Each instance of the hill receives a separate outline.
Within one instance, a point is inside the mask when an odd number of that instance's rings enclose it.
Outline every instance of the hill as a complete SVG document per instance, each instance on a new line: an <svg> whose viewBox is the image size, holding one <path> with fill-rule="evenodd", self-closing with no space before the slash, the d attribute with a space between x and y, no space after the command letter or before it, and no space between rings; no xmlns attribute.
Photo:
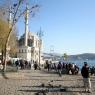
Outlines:
<svg viewBox="0 0 95 95"><path fill-rule="evenodd" d="M83 53L83 54L69 55L68 56L68 60L95 60L95 53ZM53 57L58 60L63 60L62 54L56 53L43 53L43 56L46 57L52 58Z"/></svg>
<svg viewBox="0 0 95 95"><path fill-rule="evenodd" d="M95 53L85 53L83 54L71 55L69 55L68 59L73 60L95 60Z"/></svg>

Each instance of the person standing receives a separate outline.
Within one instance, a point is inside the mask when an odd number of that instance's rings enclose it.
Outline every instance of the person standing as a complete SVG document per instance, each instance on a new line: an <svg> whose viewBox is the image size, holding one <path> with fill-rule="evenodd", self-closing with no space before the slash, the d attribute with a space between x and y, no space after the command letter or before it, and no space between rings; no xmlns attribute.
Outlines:
<svg viewBox="0 0 95 95"><path fill-rule="evenodd" d="M37 62L35 60L34 66L34 70L37 70L38 66Z"/></svg>
<svg viewBox="0 0 95 95"><path fill-rule="evenodd" d="M81 72L83 79L85 90L87 92L91 92L91 84L89 71L89 67L87 63L88 62L84 62L84 66L82 67Z"/></svg>
<svg viewBox="0 0 95 95"><path fill-rule="evenodd" d="M46 60L46 67L48 70L49 72L50 70L50 65L48 60Z"/></svg>
<svg viewBox="0 0 95 95"><path fill-rule="evenodd" d="M18 71L19 67L19 60L18 60L14 62L16 63L15 64L17 68Z"/></svg>

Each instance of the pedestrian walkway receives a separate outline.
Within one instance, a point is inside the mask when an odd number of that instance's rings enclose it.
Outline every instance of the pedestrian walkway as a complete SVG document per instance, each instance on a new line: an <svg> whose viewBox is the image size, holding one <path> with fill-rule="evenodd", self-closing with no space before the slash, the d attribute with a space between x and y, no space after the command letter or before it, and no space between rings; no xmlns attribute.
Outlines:
<svg viewBox="0 0 95 95"><path fill-rule="evenodd" d="M40 70L20 70L20 71L13 73L7 73L6 76L8 78L4 78L1 74L0 77L0 95L38 95L36 94L41 95L95 95L95 79L94 75L91 79L92 85L92 93L85 93L83 87L82 77L79 75L62 75L62 77L59 77L59 75L54 73L49 73L48 71L44 70L38 71ZM39 93L41 94L38 94Z"/></svg>

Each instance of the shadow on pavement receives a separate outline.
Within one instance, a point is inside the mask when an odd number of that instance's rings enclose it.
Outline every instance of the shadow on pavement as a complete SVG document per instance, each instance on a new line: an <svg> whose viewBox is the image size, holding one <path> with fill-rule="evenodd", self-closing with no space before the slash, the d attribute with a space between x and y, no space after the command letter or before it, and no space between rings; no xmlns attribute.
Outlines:
<svg viewBox="0 0 95 95"><path fill-rule="evenodd" d="M43 76L30 76L33 77L49 77L51 76L45 76L47 75ZM57 76L53 76L51 77L56 77Z"/></svg>
<svg viewBox="0 0 95 95"><path fill-rule="evenodd" d="M6 73L5 72L1 72L2 77L5 79L9 79L6 75Z"/></svg>
<svg viewBox="0 0 95 95"><path fill-rule="evenodd" d="M59 90L55 89L57 90L52 89L48 90L48 89L41 90L35 89L32 90L26 89L25 90L23 89L17 91L26 92L35 92L39 93L46 92L44 93L53 92L75 92L84 93L88 93L84 91L75 90L77 91L67 90L67 91L64 89L59 89L61 90L57 89Z"/></svg>
<svg viewBox="0 0 95 95"><path fill-rule="evenodd" d="M17 91L28 92L32 92L41 93L45 92L43 93L54 92L76 92L81 93L85 93L87 92L83 91L83 87L73 86L72 87L64 86L58 85L60 86L54 86L50 84L46 85L42 84L38 86L22 86L22 89L21 89ZM30 88L31 88L31 89L30 90Z"/></svg>
<svg viewBox="0 0 95 95"><path fill-rule="evenodd" d="M46 85L48 86L41 85L43 86L39 85L41 86L21 86L23 87L27 87L31 88L29 87L36 88L60 88L60 84L59 86L55 86L51 85L52 86ZM69 86L71 87L65 86L61 86L61 88L65 88L66 89L73 88L71 89L76 88L85 88L83 86L79 87L81 86Z"/></svg>

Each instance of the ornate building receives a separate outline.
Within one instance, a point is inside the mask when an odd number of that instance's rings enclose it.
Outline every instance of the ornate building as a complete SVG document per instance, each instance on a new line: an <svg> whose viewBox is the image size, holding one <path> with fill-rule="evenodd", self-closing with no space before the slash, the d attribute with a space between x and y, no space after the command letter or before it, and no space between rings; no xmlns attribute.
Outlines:
<svg viewBox="0 0 95 95"><path fill-rule="evenodd" d="M39 57L41 60L41 56L42 55L38 54L42 52L38 52L41 51L42 42L38 36L34 33L30 32L28 32L28 36L27 39L28 37L27 42L27 46L24 45L25 38L25 34L22 36L21 37L19 40L19 48L17 56L22 59L29 60L29 61L32 60L37 61L39 64ZM39 49L40 49L40 50L39 50Z"/></svg>
<svg viewBox="0 0 95 95"><path fill-rule="evenodd" d="M28 27L28 18L29 14L28 5L26 8L25 23L25 33L20 37L19 42L19 47L17 55L18 58L23 59L29 61L33 60L34 61L35 61L40 64L42 59L41 58L41 53L42 41L39 36L32 32L29 32Z"/></svg>

